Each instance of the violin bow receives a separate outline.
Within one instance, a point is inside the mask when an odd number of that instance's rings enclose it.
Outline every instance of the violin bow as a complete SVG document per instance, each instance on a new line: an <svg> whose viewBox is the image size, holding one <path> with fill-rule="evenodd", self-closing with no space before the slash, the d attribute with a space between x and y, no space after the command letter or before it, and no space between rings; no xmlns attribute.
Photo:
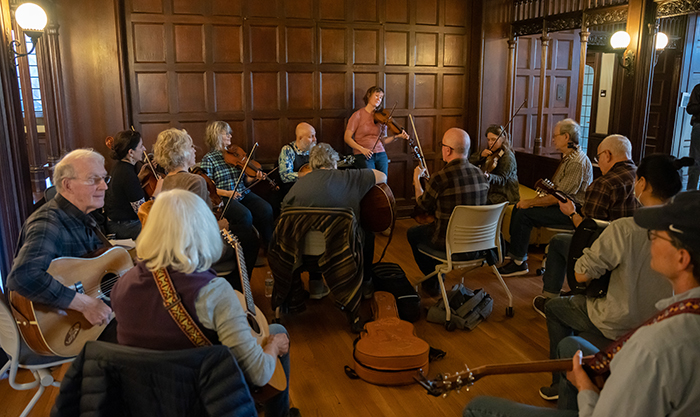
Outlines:
<svg viewBox="0 0 700 417"><path fill-rule="evenodd" d="M159 180L162 179L158 173L156 171L149 157L147 152L144 152L144 156L148 165L150 168L155 177Z"/></svg>
<svg viewBox="0 0 700 417"><path fill-rule="evenodd" d="M251 184L243 190L244 192L249 190L254 186L264 179L266 178L260 178L262 179L257 179ZM268 175L278 170L279 166L277 166L265 175Z"/></svg>
<svg viewBox="0 0 700 417"><path fill-rule="evenodd" d="M425 159L415 125L413 117L410 113L409 115L409 119L411 123L415 138L416 138L416 142L418 146L419 154L419 164L425 169L426 173L426 177L429 179L430 177Z"/></svg>
<svg viewBox="0 0 700 417"><path fill-rule="evenodd" d="M238 178L233 188L233 197L229 198L221 214L220 220L222 219L231 201L235 196L236 190L244 175L250 160L251 160L252 155L258 146L258 141L253 146L250 152L246 157L245 163L241 170L241 173Z"/></svg>
<svg viewBox="0 0 700 417"><path fill-rule="evenodd" d="M508 129L514 118L519 112L522 108L527 102L527 100L524 100L514 114L513 114L508 122L492 145L488 148L490 152L500 138Z"/></svg>

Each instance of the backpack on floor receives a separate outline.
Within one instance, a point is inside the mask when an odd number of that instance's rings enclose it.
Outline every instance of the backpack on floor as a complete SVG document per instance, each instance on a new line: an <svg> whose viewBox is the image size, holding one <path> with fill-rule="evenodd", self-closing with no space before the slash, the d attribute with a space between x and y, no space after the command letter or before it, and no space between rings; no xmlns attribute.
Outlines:
<svg viewBox="0 0 700 417"><path fill-rule="evenodd" d="M372 268L372 278L374 285L375 291L387 291L395 296L399 317L403 320L411 322L415 322L419 320L421 316L420 307L421 298L414 288L408 280L405 273L397 263L375 263Z"/></svg>
<svg viewBox="0 0 700 417"><path fill-rule="evenodd" d="M460 329L465 329L472 330L492 313L493 301L490 295L482 289L478 289L473 291L460 283L456 285L447 293L452 315L451 320ZM442 297L435 305L430 308L428 312L427 321L435 323L444 324L446 315L444 301Z"/></svg>

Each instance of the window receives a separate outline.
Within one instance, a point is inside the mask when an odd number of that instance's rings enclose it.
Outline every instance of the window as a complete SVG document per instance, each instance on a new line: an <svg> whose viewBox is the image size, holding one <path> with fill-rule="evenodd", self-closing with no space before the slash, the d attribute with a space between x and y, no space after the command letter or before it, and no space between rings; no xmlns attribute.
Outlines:
<svg viewBox="0 0 700 417"><path fill-rule="evenodd" d="M593 94L594 72L593 68L587 64L584 69L583 90L581 108L581 120L580 118L581 133L579 143L581 149L585 154L587 151L587 146L589 135Z"/></svg>

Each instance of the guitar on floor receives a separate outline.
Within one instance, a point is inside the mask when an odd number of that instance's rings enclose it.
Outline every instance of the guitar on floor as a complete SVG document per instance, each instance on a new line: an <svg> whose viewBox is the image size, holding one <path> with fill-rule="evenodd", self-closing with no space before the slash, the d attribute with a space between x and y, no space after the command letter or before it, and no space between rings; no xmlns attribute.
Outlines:
<svg viewBox="0 0 700 417"><path fill-rule="evenodd" d="M446 397L449 392L453 390L469 389L480 378L491 375L551 372L563 372L572 370L573 364L572 358L560 359L492 365L485 365L471 370L465 364L465 370L449 374L440 374L430 381L421 370L414 378L417 382L425 388L430 395ZM609 367L596 371L596 355L591 355L582 358L583 367L596 385L601 388L609 373Z"/></svg>
<svg viewBox="0 0 700 417"><path fill-rule="evenodd" d="M9 296L11 309L19 330L28 346L35 352L42 355L51 355L65 357L77 356L87 341L92 341L98 338L108 324L92 326L80 312L68 309L64 310L33 302L11 290ZM133 267L132 259L126 249L119 247L112 247L100 255L92 258L83 258L63 257L54 259L49 266L47 272L60 283L78 292L103 300L109 300L109 294L117 279Z"/></svg>
<svg viewBox="0 0 700 417"><path fill-rule="evenodd" d="M246 268L242 249L237 237L228 230L220 230L224 239L235 251L238 260L237 262L243 293L236 291L238 298L246 313L248 323L251 328L251 334L255 337L258 344L264 347L270 334L268 322L261 310L255 305ZM261 402L283 391L287 388L287 380L280 360L277 358L275 370L271 379L266 386L253 389L251 388L251 392L256 400Z"/></svg>

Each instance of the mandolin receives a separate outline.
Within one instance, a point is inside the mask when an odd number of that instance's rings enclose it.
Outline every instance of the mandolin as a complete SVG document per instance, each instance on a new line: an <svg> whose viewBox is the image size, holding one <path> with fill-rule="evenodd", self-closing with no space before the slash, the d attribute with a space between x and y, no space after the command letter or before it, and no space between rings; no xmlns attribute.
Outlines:
<svg viewBox="0 0 700 417"><path fill-rule="evenodd" d="M28 346L35 352L42 355L52 355L64 357L72 357L78 355L87 341L92 341L98 338L107 325L92 326L80 312L68 309L64 310L33 302L11 290L9 296L11 308L19 330ZM117 279L133 267L132 259L126 249L119 247L112 247L97 257L85 258L62 257L54 259L46 270L51 276L65 286L98 299L109 300L109 294Z"/></svg>
<svg viewBox="0 0 700 417"><path fill-rule="evenodd" d="M221 230L220 232L227 243L232 246L236 253L238 260L238 267L243 293L236 291L239 301L244 308L246 315L247 321L251 329L251 334L255 337L258 344L264 347L270 334L267 320L260 309L255 305L245 264L243 251L237 237L227 230ZM287 380L279 358L277 358L275 370L271 379L265 387L251 388L252 393L256 401L261 402L285 390L287 386Z"/></svg>

